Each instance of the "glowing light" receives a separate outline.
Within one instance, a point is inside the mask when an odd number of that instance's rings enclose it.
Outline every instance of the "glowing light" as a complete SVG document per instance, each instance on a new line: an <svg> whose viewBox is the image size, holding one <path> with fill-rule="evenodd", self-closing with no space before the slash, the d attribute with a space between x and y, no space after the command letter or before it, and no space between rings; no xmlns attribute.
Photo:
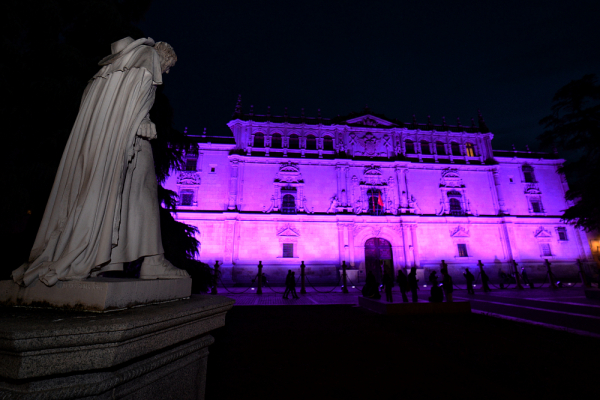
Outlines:
<svg viewBox="0 0 600 400"><path fill-rule="evenodd" d="M427 285L423 285L423 287L427 287Z"/></svg>
<svg viewBox="0 0 600 400"><path fill-rule="evenodd" d="M251 288L251 290L255 290L255 288Z"/></svg>
<svg viewBox="0 0 600 400"><path fill-rule="evenodd" d="M476 285L474 284L471 286L476 287Z"/></svg>
<svg viewBox="0 0 600 400"><path fill-rule="evenodd" d="M355 288L355 286L352 286L352 288Z"/></svg>

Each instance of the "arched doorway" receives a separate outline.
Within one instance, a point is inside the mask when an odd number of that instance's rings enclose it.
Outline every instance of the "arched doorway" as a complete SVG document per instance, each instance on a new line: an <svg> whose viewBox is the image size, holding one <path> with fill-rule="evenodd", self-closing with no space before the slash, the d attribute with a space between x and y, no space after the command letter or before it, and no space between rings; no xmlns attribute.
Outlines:
<svg viewBox="0 0 600 400"><path fill-rule="evenodd" d="M392 247L389 241L381 238L369 238L365 244L365 265L366 273L371 272L375 275L377 281L381 284L381 279L384 271L391 275L393 277L394 275L392 249ZM381 267L381 262L383 262L383 270Z"/></svg>

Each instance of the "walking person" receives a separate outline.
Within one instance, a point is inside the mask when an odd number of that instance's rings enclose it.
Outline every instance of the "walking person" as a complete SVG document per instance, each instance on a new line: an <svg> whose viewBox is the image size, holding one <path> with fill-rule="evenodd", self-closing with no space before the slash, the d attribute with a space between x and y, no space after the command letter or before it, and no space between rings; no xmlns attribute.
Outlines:
<svg viewBox="0 0 600 400"><path fill-rule="evenodd" d="M292 271L290 270L289 270L285 280L285 286L286 288L284 293L283 296L284 299L288 299L288 297L291 291L291 279L293 279Z"/></svg>
<svg viewBox="0 0 600 400"><path fill-rule="evenodd" d="M418 302L417 289L418 291L418 280L416 277L416 267L411 267L411 270L407 277L408 285L410 290L412 294L412 302Z"/></svg>
<svg viewBox="0 0 600 400"><path fill-rule="evenodd" d="M521 271L521 275L523 282L524 283L528 285L532 290L534 287L533 283L529 280L528 275L524 267L522 267Z"/></svg>
<svg viewBox="0 0 600 400"><path fill-rule="evenodd" d="M482 286L484 291L485 292L491 292L491 290L488 284L489 282L489 277L482 268L481 271Z"/></svg>
<svg viewBox="0 0 600 400"><path fill-rule="evenodd" d="M467 288L468 294L474 294L473 283L475 279L474 275L470 272L468 268L466 268L465 273L463 273L464 276L467 282Z"/></svg>
<svg viewBox="0 0 600 400"><path fill-rule="evenodd" d="M298 296L295 288L296 286L295 272L290 273L292 274L290 280L290 287L291 293L294 299L299 299L299 296Z"/></svg>
<svg viewBox="0 0 600 400"><path fill-rule="evenodd" d="M399 286L403 301L404 303L408 302L408 298L406 293L408 290L408 283L407 278L403 270L399 269L397 278L397 282Z"/></svg>
<svg viewBox="0 0 600 400"><path fill-rule="evenodd" d="M446 298L446 302L452 302L453 284L451 276L449 274L447 269L443 269L442 272L443 277L443 281L442 282L444 291Z"/></svg>
<svg viewBox="0 0 600 400"><path fill-rule="evenodd" d="M430 274L428 279L431 286L430 293L429 302L443 302L443 298L444 298L443 292L438 282L437 272L433 270Z"/></svg>
<svg viewBox="0 0 600 400"><path fill-rule="evenodd" d="M382 279L382 284L383 284L386 296L386 301L389 302L393 302L392 295L392 290L394 283L393 278L386 272L384 272Z"/></svg>

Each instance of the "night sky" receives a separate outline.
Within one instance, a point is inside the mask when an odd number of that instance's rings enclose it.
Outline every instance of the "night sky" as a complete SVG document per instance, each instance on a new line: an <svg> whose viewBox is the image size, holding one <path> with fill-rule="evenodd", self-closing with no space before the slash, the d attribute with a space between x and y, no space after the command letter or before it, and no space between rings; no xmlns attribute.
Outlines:
<svg viewBox="0 0 600 400"><path fill-rule="evenodd" d="M445 115L447 123L454 125L458 116L464 126L481 110L489 128L495 134L494 149L509 149L513 143L521 150L528 143L533 150L538 148L536 137L542 130L537 121L549 113L553 94L563 85L588 73L600 74L600 53L598 23L600 2L596 1L347 1L304 1L300 2L266 1L174 2L155 0L140 27L149 37L172 44L180 61L166 78L166 92L175 110L175 127L181 130L187 126L189 134L200 134L205 126L212 135L230 135L226 124L230 119L238 94L242 95L243 108L246 113L252 104L257 114L265 114L269 105L273 115L282 115L286 106L290 115L299 115L303 107L307 116L315 116L320 108L324 118L362 110L367 104L373 112L410 122L414 113L419 123L426 123L428 114L437 125Z"/></svg>

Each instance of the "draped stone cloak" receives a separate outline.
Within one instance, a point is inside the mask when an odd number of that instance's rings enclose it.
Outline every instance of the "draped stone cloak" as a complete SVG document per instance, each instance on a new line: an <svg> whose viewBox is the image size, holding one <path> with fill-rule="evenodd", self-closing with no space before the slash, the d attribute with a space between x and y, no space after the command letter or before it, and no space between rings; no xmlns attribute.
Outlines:
<svg viewBox="0 0 600 400"><path fill-rule="evenodd" d="M22 285L29 285L38 277L45 285L52 286L59 280L80 280L88 277L92 269L108 263L132 261L142 256L163 253L158 216L158 207L151 149L148 141L136 136L139 127L153 105L156 85L162 84L160 58L153 48L154 42L151 38L135 40L126 38L112 44L112 54L100 62L102 68L92 79L85 90L78 115L63 154L39 230L28 261L12 273L14 281ZM144 241L143 236L148 227L136 226L144 245L126 248L123 237L137 229L121 217L136 213L138 221L151 218L149 240ZM151 215L146 215L130 197L140 197L144 191L154 195L146 200ZM118 258L131 258L115 260L114 248L121 248ZM136 183L136 174L145 176L141 183Z"/></svg>

